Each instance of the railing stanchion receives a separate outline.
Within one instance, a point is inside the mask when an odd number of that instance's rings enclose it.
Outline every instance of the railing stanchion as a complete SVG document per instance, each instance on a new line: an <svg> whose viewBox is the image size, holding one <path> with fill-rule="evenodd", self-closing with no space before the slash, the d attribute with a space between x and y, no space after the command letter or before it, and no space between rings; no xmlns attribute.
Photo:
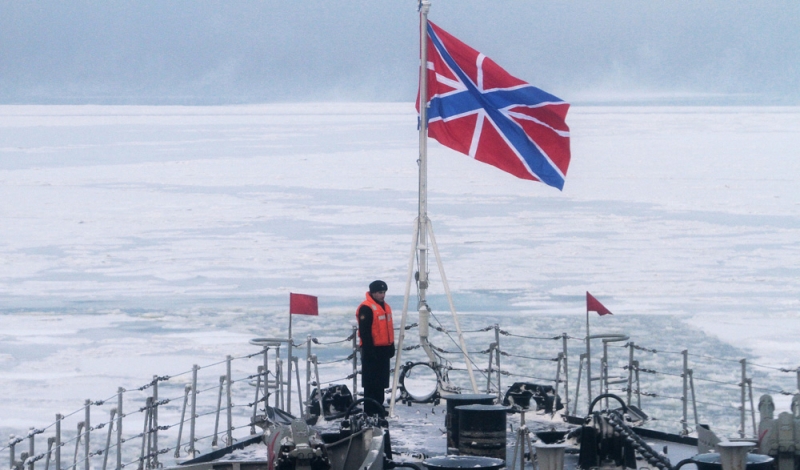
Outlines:
<svg viewBox="0 0 800 470"><path fill-rule="evenodd" d="M311 335L307 335L307 340L306 373L306 396L307 400L305 410L306 408L306 415L310 415L311 399L311 369L310 365L311 349L312 338Z"/></svg>
<svg viewBox="0 0 800 470"><path fill-rule="evenodd" d="M558 397L559 395L559 386L562 381L561 378L561 374L563 363L563 353L559 352L556 360L557 362L557 368L555 382L555 396ZM556 407L554 406L554 412Z"/></svg>
<svg viewBox="0 0 800 470"><path fill-rule="evenodd" d="M739 432L740 438L745 438L746 406L746 359L740 359L741 369L741 379L740 386L741 390L740 397L740 427Z"/></svg>
<svg viewBox="0 0 800 470"><path fill-rule="evenodd" d="M47 440L48 449L46 453L45 468L45 470L50 470L50 465L52 452L55 439L54 437L49 437Z"/></svg>
<svg viewBox="0 0 800 470"><path fill-rule="evenodd" d="M640 371L639 368L639 361L635 360L633 364L635 371L636 389L637 403L637 407L642 410L641 395Z"/></svg>
<svg viewBox="0 0 800 470"><path fill-rule="evenodd" d="M352 326L352 349L353 353L352 366L352 384L353 388L352 393L355 398L358 394L357 384L358 360L358 351L359 345L358 341L357 326Z"/></svg>
<svg viewBox="0 0 800 470"><path fill-rule="evenodd" d="M83 428L86 422L82 421L77 424L77 430L75 443L75 447L73 459L72 470L77 470L77 458L80 447L81 441L83 437Z"/></svg>
<svg viewBox="0 0 800 470"><path fill-rule="evenodd" d="M218 397L218 401L215 416L214 436L212 440L212 447L218 447L219 424L221 411L223 391L223 387L227 376L220 376L219 379Z"/></svg>
<svg viewBox="0 0 800 470"><path fill-rule="evenodd" d="M9 469L15 469L15 462L16 458L15 455L16 437L13 433L9 437Z"/></svg>
<svg viewBox="0 0 800 470"><path fill-rule="evenodd" d="M496 347L496 343L492 342L489 346L488 364L487 371L487 375L486 373L487 378L486 393L489 394L492 392L491 386L492 384L492 376L494 372L493 368L494 356L494 352Z"/></svg>
<svg viewBox="0 0 800 470"><path fill-rule="evenodd" d="M29 449L28 453L30 462L28 464L28 470L34 470L35 462L34 463L35 451L35 431L36 431L35 427L31 427L28 434L29 440Z"/></svg>
<svg viewBox="0 0 800 470"><path fill-rule="evenodd" d="M196 419L197 389L197 375L199 368L199 366L195 364L192 370L192 384L191 386L192 398L190 424L189 451L189 457L193 459L196 455L195 445Z"/></svg>
<svg viewBox="0 0 800 470"><path fill-rule="evenodd" d="M160 466L158 460L158 406L159 408L158 399L158 383L159 379L157 375L153 375L153 407L152 420L153 424L152 447L152 453L153 455L152 464L154 468L158 468Z"/></svg>
<svg viewBox="0 0 800 470"><path fill-rule="evenodd" d="M308 362L311 358L311 335L307 335L306 338L306 415L311 414L311 364Z"/></svg>
<svg viewBox="0 0 800 470"><path fill-rule="evenodd" d="M314 372L315 378L317 385L317 397L319 401L320 411L321 415L323 413L322 406L322 398L321 385L319 373L318 368L318 360L316 355L312 355L312 358L314 366Z"/></svg>
<svg viewBox="0 0 800 470"><path fill-rule="evenodd" d="M61 447L62 443L61 434L61 421L63 420L63 416L60 414L56 414L55 431L55 470L61 470Z"/></svg>
<svg viewBox="0 0 800 470"><path fill-rule="evenodd" d="M683 355L682 390L682 435L688 435L689 432L688 427L688 382L689 378L688 369L688 350L684 350L680 353Z"/></svg>
<svg viewBox="0 0 800 470"><path fill-rule="evenodd" d="M628 343L629 349L628 371L627 394L627 405L631 407L632 396L633 376L634 372L633 367L634 357L635 343L632 341Z"/></svg>
<svg viewBox="0 0 800 470"><path fill-rule="evenodd" d="M268 401L269 395L269 387L268 383L269 375L269 369L268 356L269 346L265 345L264 347L263 356L264 381L264 388L263 393L265 402L265 406L269 405Z"/></svg>
<svg viewBox="0 0 800 470"><path fill-rule="evenodd" d="M108 456L110 450L112 433L114 423L115 415L117 411L117 408L112 408L110 412L110 418L108 426L109 427L107 435L106 445L103 454L103 465L102 470L107 470Z"/></svg>
<svg viewBox="0 0 800 470"><path fill-rule="evenodd" d="M227 357L226 372L226 385L227 407L227 445L229 446L233 444L233 440L232 433L233 429L232 416L232 393L231 389L232 385L232 356L228 355Z"/></svg>
<svg viewBox="0 0 800 470"><path fill-rule="evenodd" d="M123 394L125 390L119 386L117 396L117 416L116 439L116 470L122 470L122 442L123 410ZM61 470L59 467L57 470Z"/></svg>
<svg viewBox="0 0 800 470"><path fill-rule="evenodd" d="M284 402L284 384L282 360L279 356L279 350L276 350L276 381L277 385L276 404L276 408L281 408L279 409L285 410ZM280 404L278 404L278 399L280 399Z"/></svg>
<svg viewBox="0 0 800 470"><path fill-rule="evenodd" d="M758 437L758 432L756 424L755 411L752 384L752 377L747 379L748 392L750 404L751 417L753 430L753 437Z"/></svg>
<svg viewBox="0 0 800 470"><path fill-rule="evenodd" d="M562 350L564 361L564 377L565 405L564 412L565 416L569 416L569 406L570 402L569 391L569 379L568 352L568 348L567 341L568 337L565 331L562 335Z"/></svg>
<svg viewBox="0 0 800 470"><path fill-rule="evenodd" d="M296 380L298 399L298 403L301 417L304 418L306 417L306 413L302 397L302 392L299 371L299 360L296 356L292 358L294 363L294 367ZM290 382L292 377L289 377Z"/></svg>
<svg viewBox="0 0 800 470"><path fill-rule="evenodd" d="M90 470L90 435L91 427L90 414L91 400L87 399L85 402L85 436L84 445L85 457L84 466L85 470Z"/></svg>
<svg viewBox="0 0 800 470"><path fill-rule="evenodd" d="M582 374L584 361L587 356L584 352L579 355L579 367L577 381L576 385L574 402L573 409L573 415L577 415L577 409L579 398L581 378Z"/></svg>
<svg viewBox="0 0 800 470"><path fill-rule="evenodd" d="M189 394L191 390L191 385L186 385L184 391L184 397L182 410L181 415L181 419L179 425L177 440L174 456L177 460L180 456L180 452L181 442L186 412L188 401Z"/></svg>
<svg viewBox="0 0 800 470"><path fill-rule="evenodd" d="M601 368L601 387L602 393L607 394L609 393L608 366L608 342L604 340L602 341L603 347L603 354ZM605 408L608 409L609 405L608 398L605 398Z"/></svg>
<svg viewBox="0 0 800 470"><path fill-rule="evenodd" d="M495 323L494 327L495 337L495 342L496 346L495 351L496 364L497 374L498 398L498 402L502 402L502 392L501 375L500 352L501 351L500 342L499 325ZM466 350L464 353L466 357ZM491 361L491 354L490 359Z"/></svg>
<svg viewBox="0 0 800 470"><path fill-rule="evenodd" d="M256 434L255 425L257 415L259 400L259 395L261 388L261 383L263 371L263 366L258 366L257 371L257 379L255 389L255 395L253 405L253 410L251 419L250 432L251 436Z"/></svg>
<svg viewBox="0 0 800 470"><path fill-rule="evenodd" d="M147 397L146 399L145 412L143 422L142 441L139 462L139 470L142 470L149 467L150 439L150 430L152 418L152 397Z"/></svg>
<svg viewBox="0 0 800 470"><path fill-rule="evenodd" d="M694 416L695 430L699 424L699 420L697 410L697 404L693 379L693 370L688 368L687 372L689 376L690 387L692 396L693 412Z"/></svg>

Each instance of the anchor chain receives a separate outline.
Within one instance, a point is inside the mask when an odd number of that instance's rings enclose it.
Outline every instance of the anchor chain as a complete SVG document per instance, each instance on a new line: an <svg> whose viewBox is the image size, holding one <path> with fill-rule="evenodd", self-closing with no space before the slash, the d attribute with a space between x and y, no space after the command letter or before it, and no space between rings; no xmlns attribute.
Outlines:
<svg viewBox="0 0 800 470"><path fill-rule="evenodd" d="M655 466L660 470L671 470L672 466L670 461L667 457L651 448L648 444L629 427L625 424L623 420L617 412L609 412L607 416L607 420L614 430L626 440L648 463Z"/></svg>

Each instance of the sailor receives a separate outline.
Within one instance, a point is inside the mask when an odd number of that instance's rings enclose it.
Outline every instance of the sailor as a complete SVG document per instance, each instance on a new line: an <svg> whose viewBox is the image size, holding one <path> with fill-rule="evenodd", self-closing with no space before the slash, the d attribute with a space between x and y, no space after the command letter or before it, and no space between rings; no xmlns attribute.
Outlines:
<svg viewBox="0 0 800 470"><path fill-rule="evenodd" d="M362 368L362 384L365 398L369 398L383 406L385 389L389 387L390 367L390 359L395 355L393 323L391 307L385 301L385 297L388 287L384 281L377 280L369 284L369 290L366 294L366 298L359 306L356 312L357 319ZM365 399L364 408L366 413L370 415L378 414L382 412L375 403Z"/></svg>

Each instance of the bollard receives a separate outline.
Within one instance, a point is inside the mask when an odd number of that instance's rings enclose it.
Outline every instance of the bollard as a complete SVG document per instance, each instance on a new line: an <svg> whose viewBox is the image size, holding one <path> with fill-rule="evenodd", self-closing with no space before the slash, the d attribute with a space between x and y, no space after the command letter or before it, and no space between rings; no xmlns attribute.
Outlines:
<svg viewBox="0 0 800 470"><path fill-rule="evenodd" d="M736 441L734 442L721 442L716 445L718 449L723 470L745 470L747 462L747 456L749 451L753 449L757 445L753 442L745 441Z"/></svg>
<svg viewBox="0 0 800 470"><path fill-rule="evenodd" d="M560 444L545 444L537 441L534 445L536 451L536 455L538 463L538 470L563 470L564 466L564 456L567 445L562 443Z"/></svg>
<svg viewBox="0 0 800 470"><path fill-rule="evenodd" d="M489 457L505 460L506 456L506 417L508 408L498 405L465 405L457 407L458 419L458 450L461 455L467 455Z"/></svg>
<svg viewBox="0 0 800 470"><path fill-rule="evenodd" d="M459 444L458 431L459 433L459 421L458 414L456 407L464 405L471 405L476 404L491 405L494 401L494 395L490 394L455 394L453 395L446 395L442 397L446 400L446 407L445 424L447 432L447 453L450 454L457 451Z"/></svg>

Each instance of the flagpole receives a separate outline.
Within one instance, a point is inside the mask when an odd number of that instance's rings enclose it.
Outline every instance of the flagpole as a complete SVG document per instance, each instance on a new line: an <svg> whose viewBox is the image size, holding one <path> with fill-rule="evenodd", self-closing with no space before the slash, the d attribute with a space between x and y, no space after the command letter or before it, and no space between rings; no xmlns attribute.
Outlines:
<svg viewBox="0 0 800 470"><path fill-rule="evenodd" d="M287 402L286 400L287 407L285 411L291 414L291 401L292 357L292 348L293 344L292 335L292 320L291 305L290 307L289 318L288 341L288 349L287 380ZM302 403L300 406L302 407Z"/></svg>
<svg viewBox="0 0 800 470"><path fill-rule="evenodd" d="M428 240L427 191L427 110L428 93L427 72L428 53L427 48L427 19L431 4L429 0L421 0L419 4L420 22L420 60L419 91L420 95L419 150L419 191L418 217L417 222L418 280L419 301L418 305L420 341L429 358L436 364L436 359L428 344L430 308L427 303L428 275Z"/></svg>

